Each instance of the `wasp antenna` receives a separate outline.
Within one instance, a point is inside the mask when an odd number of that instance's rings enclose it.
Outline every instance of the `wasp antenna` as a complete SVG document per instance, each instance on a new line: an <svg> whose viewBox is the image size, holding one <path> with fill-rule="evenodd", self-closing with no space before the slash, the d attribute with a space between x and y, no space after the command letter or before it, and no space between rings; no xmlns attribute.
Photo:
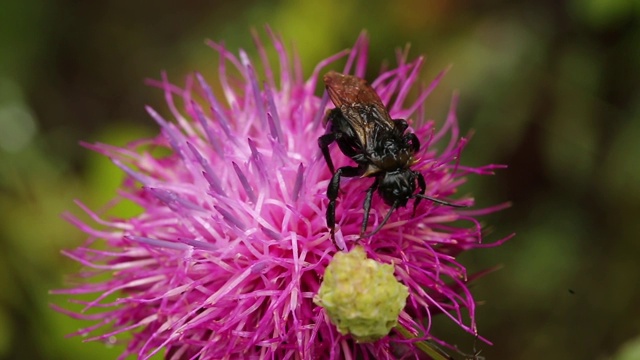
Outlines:
<svg viewBox="0 0 640 360"><path fill-rule="evenodd" d="M442 200L428 196L420 194L417 194L412 197L418 197L424 199L429 200L435 203L448 206L459 208L463 208L468 207L468 205L464 205L452 203Z"/></svg>
<svg viewBox="0 0 640 360"><path fill-rule="evenodd" d="M396 201L387 213L383 220L371 233L367 234L361 236L361 238L367 238L372 236L379 232L389 219L392 213L396 210L398 206L398 202Z"/></svg>

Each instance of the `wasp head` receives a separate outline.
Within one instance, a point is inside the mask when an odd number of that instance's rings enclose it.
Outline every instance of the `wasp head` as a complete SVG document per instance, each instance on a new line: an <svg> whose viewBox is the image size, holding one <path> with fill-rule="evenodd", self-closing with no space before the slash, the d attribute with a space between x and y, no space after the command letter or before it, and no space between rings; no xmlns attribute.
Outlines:
<svg viewBox="0 0 640 360"><path fill-rule="evenodd" d="M378 189L379 194L388 206L404 207L410 198L412 198L416 188L416 175L411 169L400 169L398 170L384 173L380 181Z"/></svg>

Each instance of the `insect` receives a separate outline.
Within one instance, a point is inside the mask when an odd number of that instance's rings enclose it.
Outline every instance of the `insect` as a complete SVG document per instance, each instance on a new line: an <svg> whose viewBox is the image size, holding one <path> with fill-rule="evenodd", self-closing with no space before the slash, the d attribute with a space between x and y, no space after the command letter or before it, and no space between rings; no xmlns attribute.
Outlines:
<svg viewBox="0 0 640 360"><path fill-rule="evenodd" d="M415 157L420 148L420 141L413 132L405 132L409 126L404 119L392 119L375 90L363 79L353 76L330 71L323 78L329 96L335 107L326 114L325 123L328 127L327 133L318 138L318 143L327 164L333 175L328 186L327 195L329 202L326 213L327 225L331 232L332 239L335 239L335 208L342 177L375 177L374 181L367 191L363 207L364 216L359 237L370 237L379 231L398 207L405 207L410 199L414 199L413 213L423 198L439 204L455 207L465 207L425 195L426 185L423 174L410 168L418 161ZM377 190L384 203L391 207L381 223L371 233L364 235L367 227L373 193ZM329 145L336 142L342 153L354 160L357 166L343 166L336 170L329 152ZM416 183L420 191L416 193Z"/></svg>

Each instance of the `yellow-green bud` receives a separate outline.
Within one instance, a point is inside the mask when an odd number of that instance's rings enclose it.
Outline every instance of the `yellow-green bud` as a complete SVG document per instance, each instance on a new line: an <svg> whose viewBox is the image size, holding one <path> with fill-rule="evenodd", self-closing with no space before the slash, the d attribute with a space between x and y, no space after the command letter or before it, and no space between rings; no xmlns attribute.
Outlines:
<svg viewBox="0 0 640 360"><path fill-rule="evenodd" d="M405 305L408 294L408 289L394 277L394 265L380 263L366 257L364 249L360 246L356 246L350 253L338 252L327 267L318 293L314 298L314 302L325 309L331 321L342 335L350 334L357 342L372 342L386 336L397 323L399 315Z"/></svg>

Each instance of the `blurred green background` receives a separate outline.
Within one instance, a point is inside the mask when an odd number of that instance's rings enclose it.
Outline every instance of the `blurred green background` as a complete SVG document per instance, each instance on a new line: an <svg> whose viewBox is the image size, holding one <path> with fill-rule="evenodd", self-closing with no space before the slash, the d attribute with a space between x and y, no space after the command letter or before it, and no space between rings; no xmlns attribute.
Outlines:
<svg viewBox="0 0 640 360"><path fill-rule="evenodd" d="M66 210L82 213L71 201L77 197L96 210L107 203L121 181L121 173L106 160L77 145L80 140L120 144L158 131L142 108L146 103L165 110L162 91L144 85L145 78L159 78L161 70L167 70L172 81L179 83L194 69L211 75L216 54L203 44L203 39L222 40L235 52L240 46L255 55L249 30L253 27L266 39L262 26L267 23L297 48L307 76L318 61L352 45L361 29L368 29L371 41L370 77L385 60L394 65L395 49L411 42L411 55L427 54L424 82L452 63L453 67L428 103L431 117L444 119L452 91L460 89L459 117L463 133L473 129L475 134L461 161L466 164L504 163L510 167L493 177L474 178L461 190L474 194L480 206L511 200L514 207L484 219L494 230L487 240L495 240L514 231L518 235L502 247L471 252L460 259L473 271L502 263L503 269L478 281L472 289L483 305L478 309L479 331L496 345L475 344L488 359L640 359L640 2L633 0L418 1L243 1L133 2L121 0L97 2L28 0L20 2L11 0L0 3L0 289L0 359L114 359L122 348L82 343L80 338L65 338L65 334L89 323L74 321L49 309L48 303L65 304L65 297L48 295L49 289L64 287L65 275L77 272L79 266L60 255L60 249L76 247L85 236L59 217ZM435 333L472 353L474 338L460 332L445 319L436 320Z"/></svg>

